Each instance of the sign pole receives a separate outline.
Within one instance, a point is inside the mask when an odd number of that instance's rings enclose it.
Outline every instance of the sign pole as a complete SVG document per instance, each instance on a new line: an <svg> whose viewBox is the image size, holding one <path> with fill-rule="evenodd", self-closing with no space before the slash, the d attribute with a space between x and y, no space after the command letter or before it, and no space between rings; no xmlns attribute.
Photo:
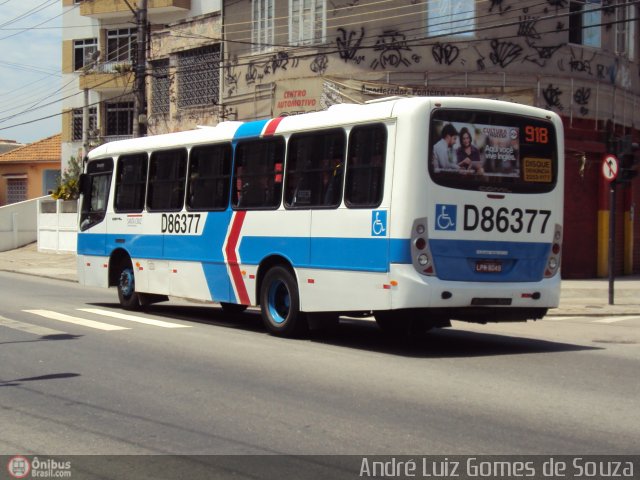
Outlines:
<svg viewBox="0 0 640 480"><path fill-rule="evenodd" d="M608 278L609 282L608 289L608 301L609 305L614 305L614 291L615 271L614 273L615 265L615 233L616 193L616 182L612 181L610 184L610 197L609 201L610 205L609 228L608 249Z"/></svg>
<svg viewBox="0 0 640 480"><path fill-rule="evenodd" d="M619 167L618 160L615 155L608 154L603 157L601 172L605 180L609 182L610 189L609 204L610 213L609 218L608 247L608 264L609 296L608 300L610 305L614 305L615 255L615 230L616 192L616 179L618 175Z"/></svg>

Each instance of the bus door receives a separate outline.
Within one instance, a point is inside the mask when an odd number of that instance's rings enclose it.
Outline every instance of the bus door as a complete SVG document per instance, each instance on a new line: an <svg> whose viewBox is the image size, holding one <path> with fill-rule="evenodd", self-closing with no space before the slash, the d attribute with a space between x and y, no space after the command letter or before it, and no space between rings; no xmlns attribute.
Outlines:
<svg viewBox="0 0 640 480"><path fill-rule="evenodd" d="M108 287L108 276L104 274L104 262L84 257L103 257L107 256L106 242L107 225L105 221L109 203L109 197L113 168L113 158L106 158L92 161L88 164L86 173L82 175L80 183L81 192L83 196L81 206L79 229L77 243L78 261L83 263L78 270L80 284L104 287Z"/></svg>

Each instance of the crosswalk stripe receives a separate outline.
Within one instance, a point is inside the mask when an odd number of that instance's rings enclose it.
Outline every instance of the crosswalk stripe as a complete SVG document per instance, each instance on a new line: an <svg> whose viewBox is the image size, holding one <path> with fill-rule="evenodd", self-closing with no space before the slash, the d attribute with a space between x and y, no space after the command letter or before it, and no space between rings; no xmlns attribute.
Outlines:
<svg viewBox="0 0 640 480"><path fill-rule="evenodd" d="M82 308L78 311L81 311L96 314L119 319L165 328L192 328L189 326L164 321L151 319L107 310L87 308Z"/></svg>
<svg viewBox="0 0 640 480"><path fill-rule="evenodd" d="M585 317L573 316L546 316L542 318L544 319L542 320L556 321L571 320L580 318L584 318Z"/></svg>
<svg viewBox="0 0 640 480"><path fill-rule="evenodd" d="M42 336L57 335L64 335L68 332L64 332L45 327L22 322L4 317L0 315L0 326L4 326L12 329L21 331L33 334Z"/></svg>
<svg viewBox="0 0 640 480"><path fill-rule="evenodd" d="M607 317L596 320L592 323L600 323L607 324L614 323L627 320L635 320L640 319L640 316L616 316L614 317Z"/></svg>
<svg viewBox="0 0 640 480"><path fill-rule="evenodd" d="M124 330L128 330L129 328L109 324L86 319L72 316L48 310L24 310L24 312L30 313L47 318L69 323L92 328L107 331Z"/></svg>

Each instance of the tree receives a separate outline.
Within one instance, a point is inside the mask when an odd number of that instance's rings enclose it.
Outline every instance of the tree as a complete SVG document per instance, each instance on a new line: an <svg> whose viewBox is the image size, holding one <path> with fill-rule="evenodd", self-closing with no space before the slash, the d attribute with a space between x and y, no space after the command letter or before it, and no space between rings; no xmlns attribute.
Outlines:
<svg viewBox="0 0 640 480"><path fill-rule="evenodd" d="M70 200L76 200L79 196L79 179L82 169L80 162L76 158L72 156L69 161L67 167L58 179L58 183L56 188L52 193L52 197L55 199Z"/></svg>

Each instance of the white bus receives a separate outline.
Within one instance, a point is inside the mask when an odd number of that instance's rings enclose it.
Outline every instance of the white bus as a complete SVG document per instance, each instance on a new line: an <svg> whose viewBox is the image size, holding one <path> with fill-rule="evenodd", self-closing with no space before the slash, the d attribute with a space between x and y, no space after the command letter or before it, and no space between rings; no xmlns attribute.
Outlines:
<svg viewBox="0 0 640 480"><path fill-rule="evenodd" d="M539 319L559 303L563 202L563 132L560 118L552 112L518 104L483 99L444 98L389 98L361 105L339 104L321 112L249 122L224 122L214 127L108 143L90 151L81 181L82 201L78 239L78 271L81 284L117 288L121 306L130 310L173 296L221 303L223 310L240 313L248 306L260 306L265 326L271 334L290 336L301 334L310 320L337 321L339 315L372 314L383 329L400 330L448 326L451 319L482 323Z"/></svg>

